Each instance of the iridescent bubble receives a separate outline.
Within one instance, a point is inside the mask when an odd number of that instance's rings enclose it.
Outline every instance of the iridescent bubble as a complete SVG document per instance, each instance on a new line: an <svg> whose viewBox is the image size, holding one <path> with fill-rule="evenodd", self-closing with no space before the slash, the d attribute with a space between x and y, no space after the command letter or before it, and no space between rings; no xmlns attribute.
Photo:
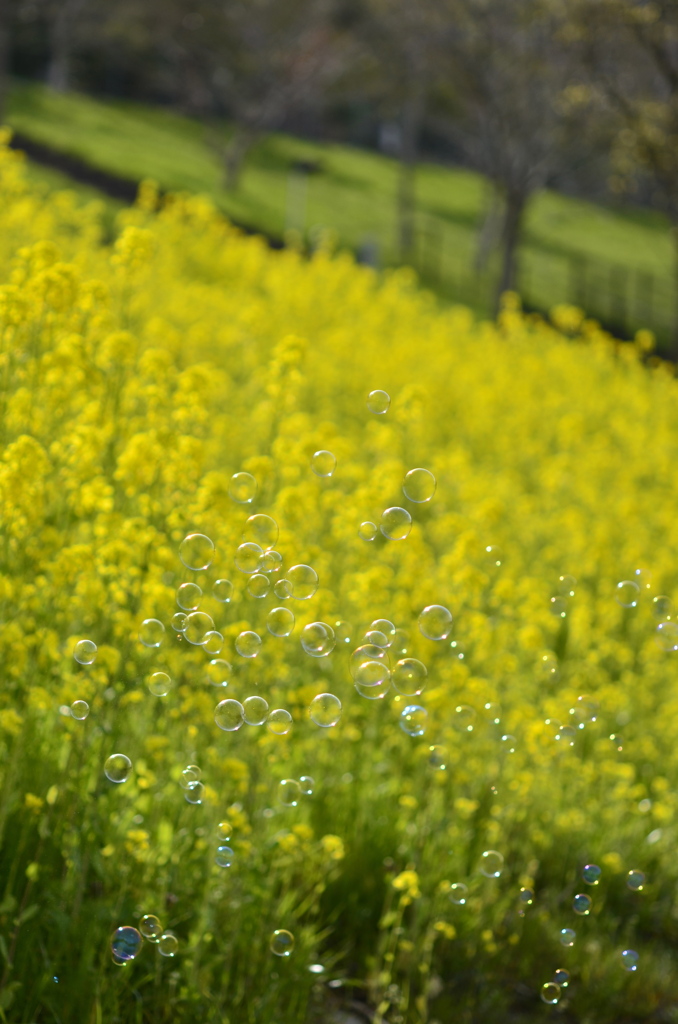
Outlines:
<svg viewBox="0 0 678 1024"><path fill-rule="evenodd" d="M311 467L314 473L320 477L331 477L336 467L336 458L332 452L325 450L319 450L314 453L311 460Z"/></svg>
<svg viewBox="0 0 678 1024"><path fill-rule="evenodd" d="M199 767L195 765L190 765L182 771L179 782L183 790L188 790L193 784L201 779L201 771Z"/></svg>
<svg viewBox="0 0 678 1024"><path fill-rule="evenodd" d="M227 868L231 866L233 861L234 855L232 848L227 845L220 845L217 849L215 857L215 861L218 866L223 868Z"/></svg>
<svg viewBox="0 0 678 1024"><path fill-rule="evenodd" d="M165 634L165 628L162 622L157 619L149 618L142 621L139 631L139 639L142 644L147 647L154 648L160 647L163 642Z"/></svg>
<svg viewBox="0 0 678 1024"><path fill-rule="evenodd" d="M83 700L75 700L70 706L71 716L75 719L80 721L84 720L89 716L90 710L88 703Z"/></svg>
<svg viewBox="0 0 678 1024"><path fill-rule="evenodd" d="M300 564L292 567L288 570L284 578L290 586L290 597L296 600L306 600L311 598L316 592L319 582L317 572L311 567L304 564Z"/></svg>
<svg viewBox="0 0 678 1024"><path fill-rule="evenodd" d="M292 953L295 943L294 937L290 931L283 929L278 929L273 932L270 943L270 949L275 955L287 957Z"/></svg>
<svg viewBox="0 0 678 1024"><path fill-rule="evenodd" d="M159 671L154 673L149 677L147 685L148 689L153 695L163 697L169 693L172 685L172 681L170 677L166 672Z"/></svg>
<svg viewBox="0 0 678 1024"><path fill-rule="evenodd" d="M229 494L232 500L239 504L251 504L256 495L257 489L257 484L255 479L250 473L244 472L239 472L232 475L229 485Z"/></svg>
<svg viewBox="0 0 678 1024"><path fill-rule="evenodd" d="M374 540L378 532L378 528L376 524L370 521L363 521L358 528L358 534L361 540L369 542Z"/></svg>
<svg viewBox="0 0 678 1024"><path fill-rule="evenodd" d="M598 865L592 864L586 864L582 870L582 878L586 884L593 885L597 885L602 873L601 869Z"/></svg>
<svg viewBox="0 0 678 1024"><path fill-rule="evenodd" d="M653 613L656 618L662 621L666 621L672 619L672 602L670 598L664 595L658 595L653 600Z"/></svg>
<svg viewBox="0 0 678 1024"><path fill-rule="evenodd" d="M336 725L340 719L342 710L341 702L337 697L330 693L321 693L314 697L309 706L309 717L315 724L323 728L328 728Z"/></svg>
<svg viewBox="0 0 678 1024"><path fill-rule="evenodd" d="M161 937L163 929L159 920L155 915L147 914L142 917L139 924L139 930L142 936L153 943L157 943Z"/></svg>
<svg viewBox="0 0 678 1024"><path fill-rule="evenodd" d="M178 588L176 594L176 602L181 609L187 612L194 611L198 609L202 595L202 590L198 585L192 582L184 582Z"/></svg>
<svg viewBox="0 0 678 1024"><path fill-rule="evenodd" d="M405 509L400 507L395 506L385 509L380 518L380 529L383 536L390 540L398 541L406 539L410 532L412 524L412 519L409 512Z"/></svg>
<svg viewBox="0 0 678 1024"><path fill-rule="evenodd" d="M177 612L172 616L171 623L172 629L178 634L183 634L186 626L187 616L184 612Z"/></svg>
<svg viewBox="0 0 678 1024"><path fill-rule="evenodd" d="M184 795L186 801L193 805L201 805L205 787L203 783L199 781L194 781L189 783L185 790Z"/></svg>
<svg viewBox="0 0 678 1024"><path fill-rule="evenodd" d="M429 753L428 764L431 769L438 771L446 771L449 754L445 746L436 744L429 747Z"/></svg>
<svg viewBox="0 0 678 1024"><path fill-rule="evenodd" d="M283 556L276 550L269 550L264 552L260 567L260 571L265 573L274 575L281 571L283 564Z"/></svg>
<svg viewBox="0 0 678 1024"><path fill-rule="evenodd" d="M230 663L224 659L216 658L211 660L206 669L206 674L207 680L212 686L223 687L227 687L232 671L232 667Z"/></svg>
<svg viewBox="0 0 678 1024"><path fill-rule="evenodd" d="M555 970L554 972L552 981L564 988L568 986L570 978L570 972L566 969L560 968Z"/></svg>
<svg viewBox="0 0 678 1024"><path fill-rule="evenodd" d="M458 705L455 709L452 721L453 726L458 732L467 733L473 732L476 721L476 714L475 709L468 705Z"/></svg>
<svg viewBox="0 0 678 1024"><path fill-rule="evenodd" d="M386 391L376 389L370 392L367 401L367 406L370 412L377 415L382 415L386 413L390 406L390 397Z"/></svg>
<svg viewBox="0 0 678 1024"><path fill-rule="evenodd" d="M262 640L256 632L247 630L240 633L237 637L235 643L235 648L238 654L246 658L253 658L257 656L262 646Z"/></svg>
<svg viewBox="0 0 678 1024"><path fill-rule="evenodd" d="M572 947L576 939L576 933L573 929L567 928L562 928L559 933L559 939L562 945L566 947Z"/></svg>
<svg viewBox="0 0 678 1024"><path fill-rule="evenodd" d="M541 1000L548 1005L554 1005L558 1003L561 997L561 988L556 982L545 982L541 988Z"/></svg>
<svg viewBox="0 0 678 1024"><path fill-rule="evenodd" d="M215 721L219 728L225 731L236 731L242 726L244 719L244 709L242 704L234 699L230 698L222 701L216 706L214 716Z"/></svg>
<svg viewBox="0 0 678 1024"><path fill-rule="evenodd" d="M118 960L125 962L135 959L142 947L142 937L140 933L136 928L129 926L123 926L116 929L111 938L110 948L113 954Z"/></svg>
<svg viewBox="0 0 678 1024"><path fill-rule="evenodd" d="M569 710L573 722L577 728L582 729L588 724L596 721L597 715L599 708L599 703L593 698L588 695L582 695L577 698L575 706Z"/></svg>
<svg viewBox="0 0 678 1024"><path fill-rule="evenodd" d="M387 641L386 646L390 646L395 638L397 630L393 622L387 619L380 618L373 621L370 625L369 630L381 632L386 637Z"/></svg>
<svg viewBox="0 0 678 1024"><path fill-rule="evenodd" d="M404 658L397 662L393 670L392 679L394 687L400 694L408 696L419 695L425 688L427 677L427 669L421 661L413 658Z"/></svg>
<svg viewBox="0 0 678 1024"><path fill-rule="evenodd" d="M574 896L572 907L575 913L581 916L587 916L590 912L592 902L590 897L585 894L578 894Z"/></svg>
<svg viewBox="0 0 678 1024"><path fill-rule="evenodd" d="M661 622L657 627L655 635L656 641L659 647L666 652L674 652L678 650L678 624L670 621L665 622Z"/></svg>
<svg viewBox="0 0 678 1024"><path fill-rule="evenodd" d="M291 609L284 607L276 607L271 610L268 615L266 621L267 628L270 634L276 637L286 637L290 635L294 628L295 622L295 617Z"/></svg>
<svg viewBox="0 0 678 1024"><path fill-rule="evenodd" d="M302 775L299 781L301 792L304 795L312 795L314 790L315 783L313 777Z"/></svg>
<svg viewBox="0 0 678 1024"><path fill-rule="evenodd" d="M84 639L77 642L75 646L73 655L76 662L85 666L93 664L96 659L98 649L96 644L92 641L88 639Z"/></svg>
<svg viewBox="0 0 678 1024"><path fill-rule="evenodd" d="M116 753L109 756L106 760L104 766L104 772L109 781L119 784L124 782L128 779L132 769L132 763L126 755L120 753Z"/></svg>
<svg viewBox="0 0 678 1024"><path fill-rule="evenodd" d="M223 647L224 641L224 636L218 630L211 630L206 633L201 645L207 654L216 655L220 653Z"/></svg>
<svg viewBox="0 0 678 1024"><path fill-rule="evenodd" d="M262 697L258 695L253 695L243 700L243 706L244 720L247 725L254 726L260 726L265 723L269 708L267 701Z"/></svg>
<svg viewBox="0 0 678 1024"><path fill-rule="evenodd" d="M179 548L179 556L184 566L192 571L203 571L209 568L213 560L215 552L215 546L211 539L202 533L190 533L184 538Z"/></svg>
<svg viewBox="0 0 678 1024"><path fill-rule="evenodd" d="M421 468L416 468L411 470L406 474L402 489L406 498L415 503L424 503L430 501L434 496L436 489L436 480L433 474L428 470Z"/></svg>
<svg viewBox="0 0 678 1024"><path fill-rule="evenodd" d="M225 820L218 824L217 829L217 835L220 841L227 841L230 839L232 832L232 826L230 822Z"/></svg>
<svg viewBox="0 0 678 1024"><path fill-rule="evenodd" d="M371 659L362 662L357 666L353 674L355 686L358 692L369 699L379 699L385 696L391 685L391 675L388 666L382 661Z"/></svg>
<svg viewBox="0 0 678 1024"><path fill-rule="evenodd" d="M207 613L200 611L196 611L187 615L184 631L184 636L189 643L195 646L202 646L206 641L208 634L214 631L214 623L211 617Z"/></svg>
<svg viewBox="0 0 678 1024"><path fill-rule="evenodd" d="M627 949L620 953L623 968L627 971L632 972L636 971L639 959L639 954L635 950Z"/></svg>
<svg viewBox="0 0 678 1024"><path fill-rule="evenodd" d="M281 600L288 600L291 596L292 587L289 582L284 577L277 580L272 591L276 597Z"/></svg>
<svg viewBox="0 0 678 1024"><path fill-rule="evenodd" d="M628 872L626 884L631 891L637 892L642 891L646 880L646 877L644 872L638 869L633 869Z"/></svg>
<svg viewBox="0 0 678 1024"><path fill-rule="evenodd" d="M268 714L266 722L268 730L275 735L285 735L292 729L292 715L285 709L275 709Z"/></svg>
<svg viewBox="0 0 678 1024"><path fill-rule="evenodd" d="M389 658L386 650L375 645L369 644L362 644L351 653L349 664L349 670L353 678L356 679L356 674L362 664L369 661L379 661L389 669Z"/></svg>
<svg viewBox="0 0 678 1024"><path fill-rule="evenodd" d="M174 933L170 930L163 932L158 942L158 948L161 955L168 957L174 957L178 951L179 945L178 940Z"/></svg>
<svg viewBox="0 0 678 1024"><path fill-rule="evenodd" d="M334 631L329 624L322 622L313 622L303 627L300 637L301 645L304 651L311 656L318 658L328 656L334 648L335 644L335 636Z"/></svg>
<svg viewBox="0 0 678 1024"><path fill-rule="evenodd" d="M285 779L280 782L278 789L278 793L279 801L285 806L292 807L296 807L301 796L301 788L299 782L293 779Z"/></svg>
<svg viewBox="0 0 678 1024"><path fill-rule="evenodd" d="M449 898L451 902L457 905L465 905L468 897L468 888L466 884L462 883L454 883L450 885L449 894Z"/></svg>
<svg viewBox="0 0 678 1024"><path fill-rule="evenodd" d="M617 584L615 595L617 603L626 608L632 608L636 607L640 591L638 584L633 581L622 581Z"/></svg>
<svg viewBox="0 0 678 1024"><path fill-rule="evenodd" d="M256 573L250 576L247 585L247 591L250 596L257 599L265 598L269 593L271 585L269 577L262 573Z"/></svg>
<svg viewBox="0 0 678 1024"><path fill-rule="evenodd" d="M448 637L452 627L453 618L451 612L446 607L439 605L429 605L424 608L419 616L418 622L420 631L424 637L433 640L442 640Z"/></svg>
<svg viewBox="0 0 678 1024"><path fill-rule="evenodd" d="M486 878L499 878L502 872L504 863L504 858L502 854L496 851L488 850L483 852L481 856L480 871Z"/></svg>
<svg viewBox="0 0 678 1024"><path fill-rule="evenodd" d="M571 575L566 574L560 576L558 580L557 589L559 595L565 597L573 597L575 593L575 589L577 582L576 578Z"/></svg>
<svg viewBox="0 0 678 1024"><path fill-rule="evenodd" d="M250 541L241 543L238 547L235 556L235 567L245 574L253 574L258 571L263 557L263 550L258 544Z"/></svg>
<svg viewBox="0 0 678 1024"><path fill-rule="evenodd" d="M368 644L372 644L381 648L384 649L389 647L389 642L385 634L378 630L374 629L370 629L364 634L363 641Z"/></svg>
<svg viewBox="0 0 678 1024"><path fill-rule="evenodd" d="M407 705L401 713L399 723L402 730L407 734L413 737L417 737L423 735L425 731L428 718L428 713L423 707L416 705Z"/></svg>
<svg viewBox="0 0 678 1024"><path fill-rule="evenodd" d="M233 594L233 584L228 579L218 579L213 586L212 592L215 599L222 603L228 603L231 601Z"/></svg>
<svg viewBox="0 0 678 1024"><path fill-rule="evenodd" d="M251 516L247 519L243 533L243 540L253 542L262 548L263 551L268 551L276 546L279 535L279 528L277 522L271 517L265 514L259 513Z"/></svg>

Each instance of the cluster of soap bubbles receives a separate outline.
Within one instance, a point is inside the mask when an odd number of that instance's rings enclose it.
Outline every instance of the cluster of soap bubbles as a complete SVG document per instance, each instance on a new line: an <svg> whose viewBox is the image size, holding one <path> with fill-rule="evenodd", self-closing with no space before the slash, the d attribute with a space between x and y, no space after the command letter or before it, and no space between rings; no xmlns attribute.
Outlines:
<svg viewBox="0 0 678 1024"><path fill-rule="evenodd" d="M197 805L201 804L204 794L204 785L201 779L202 771L197 765L190 764L182 772L179 780L181 788L184 790L184 796L186 801L191 804Z"/></svg>
<svg viewBox="0 0 678 1024"><path fill-rule="evenodd" d="M141 951L144 939L156 945L159 953L166 957L174 957L178 951L179 945L176 935L170 930L164 930L158 918L154 915L147 914L141 918L138 929L132 926L122 926L116 929L111 938L110 946L113 962L121 967L135 959Z"/></svg>

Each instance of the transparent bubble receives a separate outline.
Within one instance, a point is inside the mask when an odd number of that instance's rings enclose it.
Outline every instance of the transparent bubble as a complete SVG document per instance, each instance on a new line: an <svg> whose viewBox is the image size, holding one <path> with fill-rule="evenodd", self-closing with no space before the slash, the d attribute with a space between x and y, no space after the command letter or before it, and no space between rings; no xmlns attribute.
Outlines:
<svg viewBox="0 0 678 1024"><path fill-rule="evenodd" d="M610 734L609 738L613 745L615 751L619 753L623 751L623 743L622 739L619 735L615 734Z"/></svg>
<svg viewBox="0 0 678 1024"><path fill-rule="evenodd" d="M374 540L378 532L378 528L376 524L370 521L363 521L358 528L358 534L361 540L369 542Z"/></svg>
<svg viewBox="0 0 678 1024"><path fill-rule="evenodd" d="M269 708L267 701L262 697L258 695L254 695L245 699L243 703L243 712L244 722L251 726L260 726L265 723Z"/></svg>
<svg viewBox="0 0 678 1024"><path fill-rule="evenodd" d="M284 577L277 580L272 591L276 597L281 600L288 600L291 596L292 587L289 582Z"/></svg>
<svg viewBox="0 0 678 1024"><path fill-rule="evenodd" d="M593 885L597 885L602 873L601 869L598 865L592 864L586 864L582 870L582 878L586 884Z"/></svg>
<svg viewBox="0 0 678 1024"><path fill-rule="evenodd" d="M353 628L351 624L342 620L338 620L334 625L335 637L338 644L342 646L348 645L352 642Z"/></svg>
<svg viewBox="0 0 678 1024"><path fill-rule="evenodd" d="M271 517L265 514L259 513L251 516L247 519L243 533L243 540L252 542L261 547L263 551L268 551L276 546L279 535L279 528L277 522Z"/></svg>
<svg viewBox="0 0 678 1024"><path fill-rule="evenodd" d="M391 652L398 658L407 655L411 644L411 639L408 631L400 628L396 628L391 641L390 648Z"/></svg>
<svg viewBox="0 0 678 1024"><path fill-rule="evenodd" d="M192 582L181 583L176 592L176 602L181 609L187 612L194 611L198 609L202 595L202 590L198 585Z"/></svg>
<svg viewBox="0 0 678 1024"><path fill-rule="evenodd" d="M250 576L247 585L247 591L250 596L257 599L265 598L269 594L271 585L269 577L262 573L256 573Z"/></svg>
<svg viewBox="0 0 678 1024"><path fill-rule="evenodd" d="M212 686L221 687L226 687L230 679L232 671L232 665L225 659L216 658L211 660L206 669L206 674L207 680Z"/></svg>
<svg viewBox="0 0 678 1024"><path fill-rule="evenodd" d="M165 628L162 622L157 619L151 618L143 620L139 630L139 639L142 644L147 647L154 648L160 647L163 642L165 634Z"/></svg>
<svg viewBox="0 0 678 1024"><path fill-rule="evenodd" d="M182 771L179 782L183 790L188 790L192 784L200 780L201 776L201 771L199 767L195 765L190 765Z"/></svg>
<svg viewBox="0 0 678 1024"><path fill-rule="evenodd" d="M628 872L626 884L629 889L636 892L641 891L643 889L646 879L644 872L638 869L633 869Z"/></svg>
<svg viewBox="0 0 678 1024"><path fill-rule="evenodd" d="M83 700L75 700L70 706L71 716L75 719L80 721L84 720L89 716L90 710L88 703Z"/></svg>
<svg viewBox="0 0 678 1024"><path fill-rule="evenodd" d="M633 581L622 581L617 584L615 593L616 601L623 607L628 608L632 608L636 607L640 591L638 584Z"/></svg>
<svg viewBox="0 0 678 1024"><path fill-rule="evenodd" d="M568 986L570 978L570 972L566 969L560 968L555 970L552 981L564 988Z"/></svg>
<svg viewBox="0 0 678 1024"><path fill-rule="evenodd" d="M218 579L213 586L212 592L215 599L222 603L228 603L231 601L233 594L233 584L228 579Z"/></svg>
<svg viewBox="0 0 678 1024"><path fill-rule="evenodd" d="M567 617L568 607L567 599L563 597L555 596L550 598L550 602L549 609L552 615L562 619Z"/></svg>
<svg viewBox="0 0 678 1024"><path fill-rule="evenodd" d="M388 692L391 686L391 675L388 666L382 662L374 660L368 660L361 663L354 672L354 683L356 691L362 696L368 699L382 699Z"/></svg>
<svg viewBox="0 0 678 1024"><path fill-rule="evenodd" d="M501 550L497 545L487 545L484 550L484 562L489 571L500 567L502 563L503 558Z"/></svg>
<svg viewBox="0 0 678 1024"><path fill-rule="evenodd" d="M247 630L240 633L237 637L235 643L235 648L238 654L246 658L253 658L257 656L262 646L262 642L260 637L256 632Z"/></svg>
<svg viewBox="0 0 678 1024"><path fill-rule="evenodd" d="M636 972L639 959L639 954L635 950L627 949L620 953L623 968L627 971L632 972Z"/></svg>
<svg viewBox="0 0 678 1024"><path fill-rule="evenodd" d="M573 726L563 725L560 728L555 738L564 746L573 747L575 742L577 733Z"/></svg>
<svg viewBox="0 0 678 1024"><path fill-rule="evenodd" d="M120 753L116 753L109 756L106 760L104 766L104 772L109 781L116 783L124 783L129 777L132 770L132 763L126 755Z"/></svg>
<svg viewBox="0 0 678 1024"><path fill-rule="evenodd" d="M233 830L230 822L226 820L219 822L217 829L217 835L220 841L228 841L230 838Z"/></svg>
<svg viewBox="0 0 678 1024"><path fill-rule="evenodd" d="M428 717L428 713L423 707L416 705L407 705L401 713L399 723L402 730L407 734L413 737L418 737L424 734L426 728Z"/></svg>
<svg viewBox="0 0 678 1024"><path fill-rule="evenodd" d="M170 930L163 932L158 942L158 949L161 955L168 957L174 957L178 951L179 945L178 940L174 933Z"/></svg>
<svg viewBox="0 0 678 1024"><path fill-rule="evenodd" d="M541 988L541 1000L548 1005L554 1005L558 1003L561 997L561 988L556 982L545 982Z"/></svg>
<svg viewBox="0 0 678 1024"><path fill-rule="evenodd" d="M283 607L276 607L271 610L268 615L266 621L267 628L270 634L276 637L286 637L290 635L294 628L295 622L295 617L293 613L289 608Z"/></svg>
<svg viewBox="0 0 678 1024"><path fill-rule="evenodd" d="M292 715L285 709L276 709L268 713L266 722L268 730L275 735L285 735L292 729Z"/></svg>
<svg viewBox="0 0 678 1024"><path fill-rule="evenodd" d="M296 807L301 796L301 788L299 782L293 779L285 779L280 782L278 789L278 797L280 802L285 806L292 807Z"/></svg>
<svg viewBox="0 0 678 1024"><path fill-rule="evenodd" d="M306 600L311 598L315 594L319 584L318 575L312 567L304 564L300 564L294 566L289 569L284 578L290 586L290 597L296 600Z"/></svg>
<svg viewBox="0 0 678 1024"><path fill-rule="evenodd" d="M202 533L191 533L186 536L179 547L179 557L185 567L193 571L203 571L209 568L213 560L215 552L215 546L211 539Z"/></svg>
<svg viewBox="0 0 678 1024"><path fill-rule="evenodd" d="M214 623L211 617L205 612L197 611L187 615L184 631L184 635L187 641L195 646L202 646L206 642L208 634L214 631Z"/></svg>
<svg viewBox="0 0 678 1024"><path fill-rule="evenodd" d="M452 627L453 618L451 612L446 607L439 605L429 605L424 608L420 614L418 621L421 634L425 637L432 640L442 640L448 637Z"/></svg>
<svg viewBox="0 0 678 1024"><path fill-rule="evenodd" d="M323 622L314 622L303 627L300 637L301 646L305 652L311 656L318 658L329 655L334 648L335 644L335 636L334 631L331 626Z"/></svg>
<svg viewBox="0 0 678 1024"><path fill-rule="evenodd" d="M384 649L389 647L389 641L385 634L378 630L370 629L365 634L363 638L365 643L372 644Z"/></svg>
<svg viewBox="0 0 678 1024"><path fill-rule="evenodd" d="M497 702L489 701L483 705L483 714L488 722L495 725L499 725L501 720L501 707Z"/></svg>
<svg viewBox="0 0 678 1024"><path fill-rule="evenodd" d="M465 905L468 897L468 888L466 884L462 883L454 883L450 885L449 894L449 898L451 902L457 905Z"/></svg>
<svg viewBox="0 0 678 1024"><path fill-rule="evenodd" d="M455 709L452 721L453 726L458 732L467 733L473 732L476 721L476 710L467 705L458 705Z"/></svg>
<svg viewBox="0 0 678 1024"><path fill-rule="evenodd" d="M595 722L599 708L599 703L593 698L588 695L582 695L577 698L575 706L569 710L571 719L578 729L583 729L587 724Z"/></svg>
<svg viewBox="0 0 678 1024"><path fill-rule="evenodd" d="M436 489L436 480L433 474L428 470L421 468L411 469L406 475L402 489L406 498L415 503L424 503L430 501L434 496Z"/></svg>
<svg viewBox="0 0 678 1024"><path fill-rule="evenodd" d="M257 489L257 484L255 478L250 474L246 472L239 472L232 475L229 485L229 494L232 500L239 504L251 504L256 495Z"/></svg>
<svg viewBox="0 0 678 1024"><path fill-rule="evenodd" d="M450 642L450 651L453 657L460 661L464 661L466 658L466 648L458 641L454 640Z"/></svg>
<svg viewBox="0 0 678 1024"><path fill-rule="evenodd" d="M220 845L217 849L215 857L215 861L218 866L223 868L227 868L231 866L233 861L234 855L232 848L227 845Z"/></svg>
<svg viewBox="0 0 678 1024"><path fill-rule="evenodd" d="M669 621L665 622L661 622L657 627L655 635L656 641L659 647L666 652L674 652L678 650L678 624Z"/></svg>
<svg viewBox="0 0 678 1024"><path fill-rule="evenodd" d="M547 680L557 680L559 675L558 660L556 655L550 651L544 651L539 657L537 663L537 671L540 678Z"/></svg>
<svg viewBox="0 0 678 1024"><path fill-rule="evenodd" d="M481 856L480 871L486 878L499 878L502 872L504 863L504 858L502 854L496 851L490 850L484 851Z"/></svg>
<svg viewBox="0 0 678 1024"><path fill-rule="evenodd" d="M449 758L449 752L445 746L436 744L429 747L429 753L428 764L431 769L438 771L445 771L447 767L447 763Z"/></svg>
<svg viewBox="0 0 678 1024"><path fill-rule="evenodd" d="M511 734L503 734L500 739L502 750L506 753L512 754L515 753L517 742L516 737Z"/></svg>
<svg viewBox="0 0 678 1024"><path fill-rule="evenodd" d="M672 616L672 602L670 598L664 595L658 595L653 600L653 613L656 618L663 621L671 620Z"/></svg>
<svg viewBox="0 0 678 1024"><path fill-rule="evenodd" d="M413 658L404 658L397 662L393 670L392 679L394 687L400 694L408 696L419 695L425 688L427 677L427 670L423 663Z"/></svg>
<svg viewBox="0 0 678 1024"><path fill-rule="evenodd" d="M187 615L182 612L177 612L172 616L171 623L172 629L179 634L183 633L186 627Z"/></svg>
<svg viewBox="0 0 678 1024"><path fill-rule="evenodd" d="M386 413L390 406L390 397L387 392L380 390L374 390L369 393L367 401L367 406L369 411L377 415L382 415Z"/></svg>
<svg viewBox="0 0 678 1024"><path fill-rule="evenodd" d="M386 649L377 646L373 644L362 644L351 653L349 664L349 670L354 680L357 671L362 664L367 661L377 661L389 667L389 657Z"/></svg>
<svg viewBox="0 0 678 1024"><path fill-rule="evenodd" d="M314 453L311 460L311 467L314 473L320 477L331 477L336 467L336 458L332 452L325 450L319 450Z"/></svg>
<svg viewBox="0 0 678 1024"><path fill-rule="evenodd" d="M652 574L649 570L642 568L638 568L634 570L633 576L634 580L642 590L650 590L652 586Z"/></svg>
<svg viewBox="0 0 678 1024"><path fill-rule="evenodd" d="M263 557L263 549L257 544L248 540L238 546L235 556L235 567L245 574L253 574L258 571Z"/></svg>
<svg viewBox="0 0 678 1024"><path fill-rule="evenodd" d="M142 947L142 937L140 933L136 928L129 926L124 926L116 929L111 938L110 948L112 953L119 961L126 962L130 961L136 958Z"/></svg>
<svg viewBox="0 0 678 1024"><path fill-rule="evenodd" d="M314 790L315 783L313 777L302 775L299 781L301 792L304 795L312 795Z"/></svg>
<svg viewBox="0 0 678 1024"><path fill-rule="evenodd" d="M142 917L139 924L139 930L142 936L153 943L158 943L163 931L160 921L155 915L147 914Z"/></svg>
<svg viewBox="0 0 678 1024"><path fill-rule="evenodd" d="M244 709L242 704L234 699L230 698L222 701L215 707L214 718L216 723L223 731L236 731L242 726L244 719Z"/></svg>
<svg viewBox="0 0 678 1024"><path fill-rule="evenodd" d="M283 556L276 550L267 550L264 553L260 567L260 571L270 574L275 574L281 571L283 563Z"/></svg>
<svg viewBox="0 0 678 1024"><path fill-rule="evenodd" d="M84 639L77 642L75 646L73 655L76 662L82 665L92 665L96 659L98 647L92 640Z"/></svg>
<svg viewBox="0 0 678 1024"><path fill-rule="evenodd" d="M559 595L565 597L573 597L575 593L575 589L577 582L576 578L571 575L566 574L560 576L558 580L557 589Z"/></svg>
<svg viewBox="0 0 678 1024"><path fill-rule="evenodd" d="M184 795L186 801L191 804L196 805L201 805L204 794L204 784L199 781L194 781L189 783L185 790Z"/></svg>
<svg viewBox="0 0 678 1024"><path fill-rule="evenodd" d="M294 936L288 930L282 929L278 929L273 932L270 943L270 949L275 955L287 957L292 953L295 943Z"/></svg>
<svg viewBox="0 0 678 1024"><path fill-rule="evenodd" d="M218 630L211 630L206 633L202 642L202 646L206 653L212 655L216 655L220 653L223 647L224 641L224 637Z"/></svg>
<svg viewBox="0 0 678 1024"><path fill-rule="evenodd" d="M318 726L324 728L328 728L336 725L340 719L342 710L341 702L337 697L330 693L321 693L314 697L309 706L309 717Z"/></svg>
<svg viewBox="0 0 678 1024"><path fill-rule="evenodd" d="M166 672L159 671L152 674L148 680L147 685L148 689L153 695L163 697L169 693L172 686L172 681L170 677Z"/></svg>
<svg viewBox="0 0 678 1024"><path fill-rule="evenodd" d="M406 539L410 532L412 524L412 519L409 512L405 509L400 507L395 506L385 509L380 518L380 529L383 536L390 540L398 541Z"/></svg>
<svg viewBox="0 0 678 1024"><path fill-rule="evenodd" d="M562 928L559 933L559 940L564 947L572 947L576 939L576 933L573 929L567 928Z"/></svg>
<svg viewBox="0 0 678 1024"><path fill-rule="evenodd" d="M387 641L386 646L390 646L397 633L394 623L387 619L380 618L373 621L370 625L369 630L372 631L377 631L383 634Z"/></svg>
<svg viewBox="0 0 678 1024"><path fill-rule="evenodd" d="M574 896L572 907L575 913L581 916L587 916L590 912L592 902L590 897L585 894L578 894Z"/></svg>
<svg viewBox="0 0 678 1024"><path fill-rule="evenodd" d="M523 887L519 890L518 899L519 903L522 907L531 906L534 900L534 891L528 887Z"/></svg>

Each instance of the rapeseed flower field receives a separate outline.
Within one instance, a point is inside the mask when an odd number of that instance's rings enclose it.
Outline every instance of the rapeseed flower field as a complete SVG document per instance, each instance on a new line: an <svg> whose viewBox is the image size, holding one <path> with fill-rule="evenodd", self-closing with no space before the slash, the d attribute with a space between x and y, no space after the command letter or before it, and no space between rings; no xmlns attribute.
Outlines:
<svg viewBox="0 0 678 1024"><path fill-rule="evenodd" d="M200 197L159 199L150 184L120 217L115 242L104 245L99 207L32 190L5 138L0 153L1 509L0 619L0 1020L30 1022L294 1022L366 1019L393 1024L543 1020L610 1022L676 1019L678 698L676 660L678 393L672 367L651 358L649 334L618 344L575 309L555 309L552 324L523 313L510 295L497 323L476 323L464 308L441 310L404 270L382 277L321 245L310 259L238 234Z"/></svg>

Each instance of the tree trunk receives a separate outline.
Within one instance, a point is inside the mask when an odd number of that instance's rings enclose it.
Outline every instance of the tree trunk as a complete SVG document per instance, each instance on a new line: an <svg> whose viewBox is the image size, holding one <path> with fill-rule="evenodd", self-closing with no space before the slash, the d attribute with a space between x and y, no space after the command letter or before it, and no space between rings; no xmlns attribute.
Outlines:
<svg viewBox="0 0 678 1024"><path fill-rule="evenodd" d="M238 186L245 159L259 137L260 132L252 127L236 127L235 132L226 149L224 156L224 187L230 191L234 191Z"/></svg>
<svg viewBox="0 0 678 1024"><path fill-rule="evenodd" d="M416 194L416 168L418 157L419 137L424 108L424 97L421 89L417 88L404 104L402 115L402 128L398 192L398 226L400 258L404 262L411 262L414 256L415 240Z"/></svg>
<svg viewBox="0 0 678 1024"><path fill-rule="evenodd" d="M4 119L6 115L6 108L9 83L9 22L10 18L9 5L9 0L0 0L0 124L4 123Z"/></svg>
<svg viewBox="0 0 678 1024"><path fill-rule="evenodd" d="M481 274L486 268L491 254L497 245L501 236L503 222L505 215L503 196L500 191L493 187L491 193L482 225L479 232L474 263L475 274Z"/></svg>
<svg viewBox="0 0 678 1024"><path fill-rule="evenodd" d="M502 294L507 291L514 290L516 285L517 269L517 246L519 241L521 226L527 198L523 193L507 193L504 221L502 235L502 267L495 297L494 310L495 315L499 312Z"/></svg>
<svg viewBox="0 0 678 1024"><path fill-rule="evenodd" d="M71 71L74 40L78 19L87 0L63 0L56 8L56 13L50 27L50 60L47 73L47 82L50 88L57 92L66 92L71 86Z"/></svg>

